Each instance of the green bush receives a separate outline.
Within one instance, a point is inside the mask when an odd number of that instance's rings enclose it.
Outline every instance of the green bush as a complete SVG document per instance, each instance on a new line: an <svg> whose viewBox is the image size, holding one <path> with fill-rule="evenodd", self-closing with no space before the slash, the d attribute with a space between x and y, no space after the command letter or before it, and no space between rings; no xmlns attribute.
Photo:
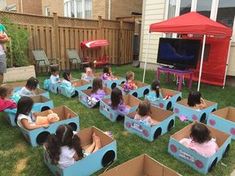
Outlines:
<svg viewBox="0 0 235 176"><path fill-rule="evenodd" d="M9 19L5 17L4 16L1 20L4 25L6 28L8 36L11 38L11 42L8 42L7 45L8 50L7 54L8 62L8 67L13 67L11 66L17 67L30 65L29 64L27 52L28 46L29 35L28 31L20 27L19 25L15 24Z"/></svg>

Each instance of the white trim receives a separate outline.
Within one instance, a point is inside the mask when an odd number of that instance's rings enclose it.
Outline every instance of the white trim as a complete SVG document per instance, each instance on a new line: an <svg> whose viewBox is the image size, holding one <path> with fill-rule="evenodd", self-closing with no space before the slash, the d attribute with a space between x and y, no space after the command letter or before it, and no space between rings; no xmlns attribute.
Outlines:
<svg viewBox="0 0 235 176"><path fill-rule="evenodd" d="M202 48L201 56L200 67L199 73L198 84L197 91L200 91L200 86L202 73L203 61L204 57L204 53L206 41L206 36L204 33L203 37L203 41Z"/></svg>
<svg viewBox="0 0 235 176"><path fill-rule="evenodd" d="M176 0L176 7L175 12L175 16L179 16L180 12L180 8L181 0Z"/></svg>
<svg viewBox="0 0 235 176"><path fill-rule="evenodd" d="M210 15L210 19L214 20L215 22L217 18L218 7L219 3L219 0L212 0L211 11Z"/></svg>
<svg viewBox="0 0 235 176"><path fill-rule="evenodd" d="M149 48L150 38L151 33L149 32L148 36L148 40L146 53L145 57L146 55L145 60L144 70L143 77L143 84L145 81L146 70L147 64L147 60L149 52Z"/></svg>
<svg viewBox="0 0 235 176"><path fill-rule="evenodd" d="M197 0L192 0L191 5L191 12L194 11L192 12L196 12L197 8Z"/></svg>
<svg viewBox="0 0 235 176"><path fill-rule="evenodd" d="M227 56L226 67L224 75L223 90L224 88L226 83L226 79L228 68L229 61L230 57L230 51L231 47L232 39L230 39L229 44ZM235 26L235 25L234 24L234 26Z"/></svg>

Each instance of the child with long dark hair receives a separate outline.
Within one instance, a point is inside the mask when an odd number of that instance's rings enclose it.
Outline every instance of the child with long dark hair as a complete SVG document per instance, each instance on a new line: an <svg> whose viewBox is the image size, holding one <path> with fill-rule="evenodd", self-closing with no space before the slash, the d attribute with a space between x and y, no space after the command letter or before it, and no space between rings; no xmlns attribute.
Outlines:
<svg viewBox="0 0 235 176"><path fill-rule="evenodd" d="M117 111L119 113L117 114L124 115L128 114L128 113L130 109L130 108L126 106L128 105L125 105L123 98L122 91L116 87L113 90L112 88L111 97L111 105L112 109Z"/></svg>
<svg viewBox="0 0 235 176"><path fill-rule="evenodd" d="M53 164L58 164L61 169L63 169L72 165L77 161L82 159L83 157L87 156L92 153L96 152L97 150L101 148L101 142L99 137L94 133L93 132L92 139L92 144L88 146L85 150L82 148L80 138L75 134L74 136L72 128L68 125L62 125L57 128L57 129L55 134L51 135L49 135L45 144L45 147Z"/></svg>
<svg viewBox="0 0 235 176"><path fill-rule="evenodd" d="M31 113L34 102L33 102L32 98L26 96L22 96L24 97L21 97L19 101L18 100L16 116L15 120L18 126L25 129L30 130L36 129L42 127L48 127L48 124L44 125L37 125L33 120L32 113Z"/></svg>
<svg viewBox="0 0 235 176"><path fill-rule="evenodd" d="M22 87L20 91L18 91L18 94L21 96L34 96L36 95L34 91L37 89L39 82L36 78L32 77L30 77L27 81L26 85L24 86L26 87Z"/></svg>
<svg viewBox="0 0 235 176"><path fill-rule="evenodd" d="M158 122L152 119L150 115L151 115L151 111L150 106L151 106L149 101L146 100L141 102L140 101L137 112L134 118L134 119L139 121L145 124L145 125L152 126L158 124Z"/></svg>
<svg viewBox="0 0 235 176"><path fill-rule="evenodd" d="M107 66L106 65L103 69L102 79L105 80L114 80L117 79L113 76L112 72L111 67Z"/></svg>
<svg viewBox="0 0 235 176"><path fill-rule="evenodd" d="M145 96L146 99L152 102L157 101L160 99L162 99L162 95L161 91L160 84L159 80L154 80L151 85L151 90L152 90L149 94Z"/></svg>
<svg viewBox="0 0 235 176"><path fill-rule="evenodd" d="M73 98L77 96L78 96L78 92L76 90L75 92L74 84L72 82L72 76L70 71L65 71L63 74L63 78L64 78L62 82L62 86L66 86L66 89L70 90L71 93L72 91L72 95L71 97Z"/></svg>
<svg viewBox="0 0 235 176"><path fill-rule="evenodd" d="M214 138L212 138L210 134L210 130L207 127L207 126L201 123L197 123L193 124L191 129L190 138L184 138L180 140L180 143L184 144L187 147L193 150L194 150L200 154L205 157L209 157L213 155L218 150L218 146Z"/></svg>
<svg viewBox="0 0 235 176"><path fill-rule="evenodd" d="M189 106L194 108L197 109L202 109L206 107L207 105L203 98L202 97L201 93L197 91L193 92L195 91L191 91L188 96L188 102L187 102Z"/></svg>
<svg viewBox="0 0 235 176"><path fill-rule="evenodd" d="M125 92L130 92L128 91L134 90L138 88L134 81L135 77L135 76L134 72L130 72L132 71L126 73L126 81L123 86L123 88Z"/></svg>
<svg viewBox="0 0 235 176"><path fill-rule="evenodd" d="M8 98L11 94L11 92L12 92L10 87L8 87L1 85L0 88L0 112L4 111L6 109L13 109L17 107L15 106L17 106L15 102Z"/></svg>

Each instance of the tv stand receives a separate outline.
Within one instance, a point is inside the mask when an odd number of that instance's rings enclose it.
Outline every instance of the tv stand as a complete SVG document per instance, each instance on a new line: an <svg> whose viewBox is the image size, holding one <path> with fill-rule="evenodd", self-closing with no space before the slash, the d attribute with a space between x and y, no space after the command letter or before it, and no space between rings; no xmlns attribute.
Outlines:
<svg viewBox="0 0 235 176"><path fill-rule="evenodd" d="M180 91L181 91L182 87L183 77L184 79L185 75L189 75L188 88L191 89L192 85L193 70L189 70L185 69L184 70L173 68L172 68L165 66L160 66L156 71L156 76L159 81L161 73L163 73L167 74L167 79L169 83L169 78L170 74L176 75L179 79L179 82L177 90Z"/></svg>

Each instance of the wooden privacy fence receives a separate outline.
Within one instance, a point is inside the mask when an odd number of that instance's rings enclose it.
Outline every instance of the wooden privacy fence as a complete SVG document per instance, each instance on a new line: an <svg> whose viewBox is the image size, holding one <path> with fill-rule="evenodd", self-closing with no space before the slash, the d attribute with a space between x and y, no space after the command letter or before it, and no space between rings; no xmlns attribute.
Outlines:
<svg viewBox="0 0 235 176"><path fill-rule="evenodd" d="M28 54L30 61L33 62L32 50L37 49L43 48L49 58L57 58L60 65L61 69L69 69L69 61L66 55L66 48L75 48L78 52L81 57L84 56L80 47L80 43L85 40L106 39L109 41L109 45L100 51L101 50L87 50L84 52L94 60L99 54L103 53L110 56L110 64L126 64L132 62L133 54L133 45L134 27L134 23L129 22L109 20L105 20L100 17L98 20L88 20L64 17L60 17L54 12L53 17L39 16L26 14L12 13L0 11L0 21L2 17L6 17L16 24L24 28L29 32L30 36L29 41Z"/></svg>

